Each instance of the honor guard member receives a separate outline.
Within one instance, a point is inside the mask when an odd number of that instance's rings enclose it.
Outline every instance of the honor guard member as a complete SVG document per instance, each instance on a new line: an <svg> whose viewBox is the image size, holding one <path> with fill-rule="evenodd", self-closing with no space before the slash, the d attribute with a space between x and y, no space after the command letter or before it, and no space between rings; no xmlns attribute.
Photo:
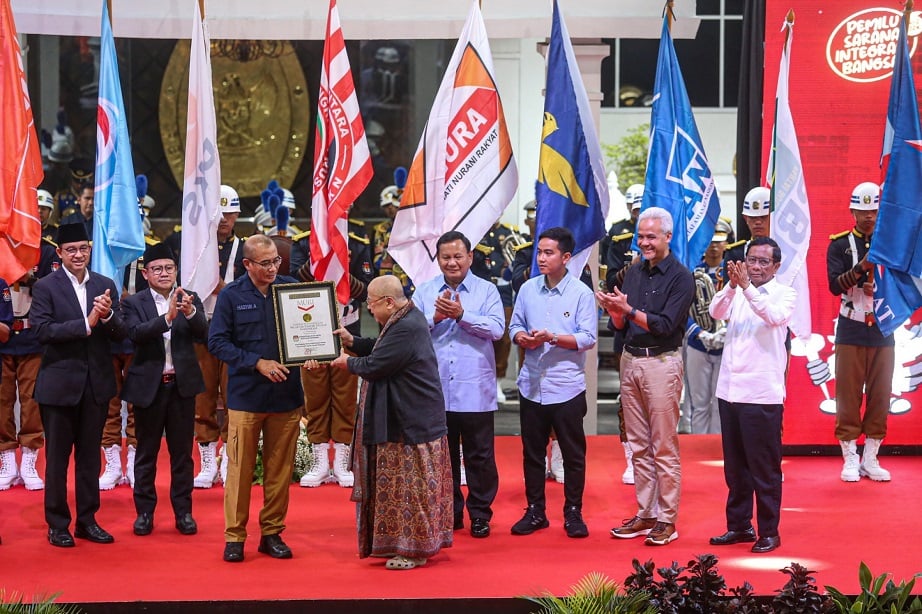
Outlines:
<svg viewBox="0 0 922 614"><path fill-rule="evenodd" d="M524 242L514 247L514 255L513 262L510 268L510 278L514 294L517 294L522 284L529 278L533 255L533 239L535 231L536 217L536 200L532 199L524 205L526 215L525 224L528 229L528 234L523 235ZM524 361L524 349L519 347L519 366Z"/></svg>
<svg viewBox="0 0 922 614"><path fill-rule="evenodd" d="M630 218L614 223L608 232L607 250L601 256L606 267L605 281L608 291L619 284L617 280L622 279L627 266L631 264L635 254L632 248L637 218L643 203L644 191L644 184L634 184L629 187L625 194L625 200L630 209ZM616 348L616 353L620 353L620 348Z"/></svg>
<svg viewBox="0 0 922 614"><path fill-rule="evenodd" d="M498 401L503 404L506 400L502 388L502 379L506 377L511 347L508 329L512 314L514 303L513 288L511 284L504 276L504 271L512 266L513 262L506 254L504 244L508 241L518 244L523 243L514 226L497 221L487 232L473 250L473 263L470 269L475 275L496 285L502 302L505 316L505 327L503 336L498 340L494 341L493 345L496 362L497 392Z"/></svg>
<svg viewBox="0 0 922 614"><path fill-rule="evenodd" d="M90 182L86 182L80 185L77 195L77 210L61 219L61 225L80 222L84 224L89 237L93 236L95 186Z"/></svg>
<svg viewBox="0 0 922 614"><path fill-rule="evenodd" d="M199 488L211 488L217 480L225 481L228 463L226 446L221 446L221 464L218 468L217 459L219 438L226 445L228 428L227 420L218 420L218 403L226 411L227 366L210 352L205 344L196 343L194 347L205 384L205 391L197 394L195 404L195 439L198 444L201 462L199 474L194 478L194 487ZM218 294L224 286L245 274L243 247L244 241L233 232L240 213L239 197L235 189L223 184L220 189L219 209L221 213L217 233L219 264L219 281L211 295L202 299L206 319L210 321L213 315Z"/></svg>
<svg viewBox="0 0 922 614"><path fill-rule="evenodd" d="M37 192L38 210L42 226L41 232L42 238L53 243L56 239L58 225L53 221L55 206L54 198L48 190L40 189Z"/></svg>
<svg viewBox="0 0 922 614"><path fill-rule="evenodd" d="M827 251L827 271L830 291L841 298L835 338L836 421L835 434L843 453L844 465L840 475L841 481L858 482L862 475L876 481L890 481L890 473L878 464L878 451L886 434L895 356L893 335L883 336L874 315L873 298L874 286L873 265L867 258L879 210L880 188L876 183L866 182L856 186L851 196L850 211L855 221L854 229L834 235ZM863 434L865 438L864 455L859 459L856 440ZM866 398L864 417L861 412L863 394Z"/></svg>
<svg viewBox="0 0 922 614"><path fill-rule="evenodd" d="M355 423L355 405L358 389L358 377L347 370L331 368L326 364L312 370L301 369L301 378L304 394L308 441L312 444L313 462L310 470L300 478L301 487L317 487L325 483L334 482L345 488L352 488L355 478L349 467L351 459L351 445ZM365 231L364 222L349 217L348 228L350 303L341 307L340 322L355 337L361 336L360 319L362 304L367 298L367 286L374 277L371 261L371 243ZM310 230L295 236L291 252L291 274L304 282L316 281L311 273L310 250ZM329 452L331 440L334 453L332 473Z"/></svg>
<svg viewBox="0 0 922 614"><path fill-rule="evenodd" d="M405 296L410 297L414 290L412 283L405 271L391 257L387 249L394 219L397 213L406 180L406 169L400 167L395 170L395 184L387 187L380 193L380 207L388 218L374 226L373 245L373 264L377 275L394 275L398 277L404 290Z"/></svg>
<svg viewBox="0 0 922 614"><path fill-rule="evenodd" d="M55 194L55 200L57 201L60 214L60 223L63 224L66 217L78 211L79 211L77 201L83 186L87 184L93 185L94 181L95 161L85 158L75 158L69 164L71 183L69 188Z"/></svg>
<svg viewBox="0 0 922 614"><path fill-rule="evenodd" d="M148 180L145 175L141 174L136 176L136 183L139 205L139 209L142 216L142 221L146 244L149 247L160 242L160 240L153 231L150 220L150 214L155 205L155 200L148 194Z"/></svg>
<svg viewBox="0 0 922 614"><path fill-rule="evenodd" d="M770 236L771 191L767 188L759 186L748 191L744 198L742 213L744 221L749 229L751 238ZM748 242L744 239L727 245L724 260L730 260L740 262L744 261Z"/></svg>

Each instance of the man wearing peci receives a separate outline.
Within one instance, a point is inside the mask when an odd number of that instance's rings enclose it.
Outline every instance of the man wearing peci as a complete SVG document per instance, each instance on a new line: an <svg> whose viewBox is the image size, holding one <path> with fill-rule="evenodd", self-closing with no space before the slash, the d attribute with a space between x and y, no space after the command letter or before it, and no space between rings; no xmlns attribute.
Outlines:
<svg viewBox="0 0 922 614"><path fill-rule="evenodd" d="M412 300L426 317L436 354L445 403L454 496L454 529L463 529L464 496L461 486L461 460L460 447L463 440L468 492L466 505L471 519L471 536L478 538L489 537L492 507L498 488L498 478L494 449L494 412L497 408L496 377L493 342L502 337L505 330L505 317L501 298L494 284L471 273L473 255L469 239L458 231L449 231L437 240L437 258L442 274L418 286Z"/></svg>
<svg viewBox="0 0 922 614"><path fill-rule="evenodd" d="M153 529L153 515L157 500L155 484L157 458L164 432L169 452L171 480L170 497L176 528L181 534L190 535L198 531L192 515L193 467L192 450L195 398L205 387L193 343L205 341L208 326L201 300L180 288L174 288L178 269L175 255L167 245L159 243L147 247L144 256L145 266L142 273L150 288L125 298L122 307L129 337L135 345L134 360L128 368L121 397L134 405L137 446L135 461L134 499L137 516L133 529L135 535L149 535Z"/></svg>
<svg viewBox="0 0 922 614"><path fill-rule="evenodd" d="M109 400L116 394L116 382L111 365L110 342L122 340L126 335L126 328L119 312L119 292L112 280L88 270L91 249L84 224L79 222L60 226L58 254L63 267L34 283L30 320L44 351L36 382L34 396L39 405L46 436L46 469L45 510L49 543L59 547L73 547L74 541L69 529L71 514L67 499L67 470L72 450L74 455L77 516L75 530L76 537L99 543L113 543L113 537L99 526L95 517L100 501L98 479L101 464L99 450Z"/></svg>

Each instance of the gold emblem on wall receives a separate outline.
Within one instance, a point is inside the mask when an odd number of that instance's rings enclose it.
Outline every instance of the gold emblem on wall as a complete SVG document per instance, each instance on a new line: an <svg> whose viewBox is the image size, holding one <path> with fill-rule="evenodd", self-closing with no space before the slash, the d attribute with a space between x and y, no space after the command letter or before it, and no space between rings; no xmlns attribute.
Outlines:
<svg viewBox="0 0 922 614"><path fill-rule="evenodd" d="M286 41L272 41L274 52L243 61L230 54L220 53L224 41L212 41L212 70L222 182L234 187L241 196L257 196L270 180L276 178L283 187L290 187L304 158L307 143L310 112L309 96L302 68L290 43ZM178 185L183 185L185 151L190 41L182 40L177 42L164 74L159 104L160 131L167 160ZM270 44L251 41L253 45Z"/></svg>

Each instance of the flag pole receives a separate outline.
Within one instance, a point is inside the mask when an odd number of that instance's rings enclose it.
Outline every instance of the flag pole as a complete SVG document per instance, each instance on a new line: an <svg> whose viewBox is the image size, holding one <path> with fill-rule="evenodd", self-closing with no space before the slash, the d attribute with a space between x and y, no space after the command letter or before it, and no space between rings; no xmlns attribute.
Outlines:
<svg viewBox="0 0 922 614"><path fill-rule="evenodd" d="M904 20L907 26L907 31L913 9L914 4L914 0L906 0L904 7Z"/></svg>
<svg viewBox="0 0 922 614"><path fill-rule="evenodd" d="M205 16L205 0L198 0L198 2L200 10L200 14L203 20L204 20Z"/></svg>
<svg viewBox="0 0 922 614"><path fill-rule="evenodd" d="M675 20L674 9L674 0L667 0L664 10L665 15L667 19L667 26L671 34L672 25Z"/></svg>
<svg viewBox="0 0 922 614"><path fill-rule="evenodd" d="M110 27L112 26L113 20L112 4L112 0L107 0L107 6L108 16L110 23Z"/></svg>
<svg viewBox="0 0 922 614"><path fill-rule="evenodd" d="M794 24L795 20L795 14L793 8L789 10L786 16L785 21L786 28L785 29L785 34L784 49L787 49L789 39L791 33L791 29Z"/></svg>

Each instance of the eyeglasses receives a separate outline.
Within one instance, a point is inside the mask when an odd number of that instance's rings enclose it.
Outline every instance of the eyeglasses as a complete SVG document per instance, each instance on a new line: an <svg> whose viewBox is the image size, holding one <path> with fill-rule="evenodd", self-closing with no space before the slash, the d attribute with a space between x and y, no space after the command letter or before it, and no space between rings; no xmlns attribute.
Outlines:
<svg viewBox="0 0 922 614"><path fill-rule="evenodd" d="M370 300L367 302L368 308L384 299L390 298L394 298L393 297L384 295L386 296L381 296L373 300Z"/></svg>
<svg viewBox="0 0 922 614"><path fill-rule="evenodd" d="M67 254L69 256L73 256L78 253L83 254L89 254L91 250L90 245L84 245L77 247L70 247L62 248L63 253Z"/></svg>
<svg viewBox="0 0 922 614"><path fill-rule="evenodd" d="M763 267L767 267L771 265L774 261L770 259L765 258L747 257L746 260L747 265L757 265Z"/></svg>
<svg viewBox="0 0 922 614"><path fill-rule="evenodd" d="M159 265L155 266L145 268L154 275L159 275L164 273L171 274L175 272L177 268L176 265Z"/></svg>
<svg viewBox="0 0 922 614"><path fill-rule="evenodd" d="M278 256L273 259L269 259L257 262L252 260L246 259L250 262L266 270L268 270L274 267L278 268L282 262L282 258Z"/></svg>

